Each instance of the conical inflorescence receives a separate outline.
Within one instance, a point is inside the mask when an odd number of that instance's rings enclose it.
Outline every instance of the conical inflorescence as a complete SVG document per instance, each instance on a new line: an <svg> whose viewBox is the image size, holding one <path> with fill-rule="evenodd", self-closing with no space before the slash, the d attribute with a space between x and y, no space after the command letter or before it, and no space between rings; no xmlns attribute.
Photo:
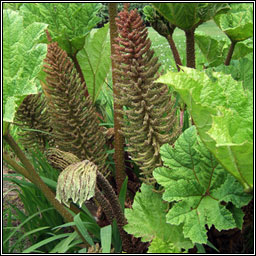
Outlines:
<svg viewBox="0 0 256 256"><path fill-rule="evenodd" d="M33 149L37 148L43 151L48 143L54 142L52 136L50 135L51 131L49 113L48 115L46 99L42 93L33 94L26 96L21 104L18 109L16 113L15 120L23 127L23 131L19 132L20 141L25 148L29 149Z"/></svg>
<svg viewBox="0 0 256 256"><path fill-rule="evenodd" d="M176 125L176 115L173 101L166 85L154 82L159 77L158 72L160 65L158 62L158 58L154 56L154 51L150 49L151 45L147 30L137 10L128 11L127 7L117 16L116 21L119 36L116 40L114 60L116 64L116 70L118 77L117 86L119 90L119 95L116 101L123 106L123 112L124 118L121 131L124 135L128 144L128 150L132 158L140 167L146 182L150 183L155 181L152 177L152 173L155 168L161 165L160 152L160 146L165 143L172 143L174 138L178 136L179 130Z"/></svg>
<svg viewBox="0 0 256 256"><path fill-rule="evenodd" d="M96 164L100 170L104 169L105 164L105 160L107 156L105 146L105 138L99 126L95 109L89 96L85 96L85 87L83 83L81 83L79 75L74 66L73 62L68 58L67 53L60 48L56 42L48 44L48 51L45 61L44 70L47 75L46 80L46 84L43 84L43 88L48 101L48 110L51 117L51 125L55 139L55 143L60 150L72 153L82 160L86 159Z"/></svg>

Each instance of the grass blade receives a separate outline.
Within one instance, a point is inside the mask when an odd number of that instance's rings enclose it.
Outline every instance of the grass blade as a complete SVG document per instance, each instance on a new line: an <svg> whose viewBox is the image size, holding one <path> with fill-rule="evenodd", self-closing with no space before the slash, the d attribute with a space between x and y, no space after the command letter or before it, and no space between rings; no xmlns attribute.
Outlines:
<svg viewBox="0 0 256 256"><path fill-rule="evenodd" d="M58 239L59 239L69 236L69 233L64 234L56 235L55 235L52 237L45 239L44 240L37 243L28 248L21 253L29 253L34 252L34 251L42 246L47 244Z"/></svg>
<svg viewBox="0 0 256 256"><path fill-rule="evenodd" d="M3 243L4 244L18 231L21 227L32 219L36 216L46 211L53 210L56 208L52 207L51 208L45 209L34 214L29 217L14 229L14 231L10 234L9 235L5 240Z"/></svg>
<svg viewBox="0 0 256 256"><path fill-rule="evenodd" d="M94 246L94 243L88 232L83 223L80 217L80 213L78 214L74 217L74 221L78 229L86 241L92 246Z"/></svg>
<svg viewBox="0 0 256 256"><path fill-rule="evenodd" d="M45 226L47 227L41 227L30 231L26 233L17 240L13 245L10 250L10 253L12 253L16 246L18 244L25 238L30 235L38 232L49 228L50 227Z"/></svg>
<svg viewBox="0 0 256 256"><path fill-rule="evenodd" d="M101 237L101 241L102 253L110 253L111 247L112 228L111 225L107 225L109 226L106 226L102 228L101 229L100 233Z"/></svg>

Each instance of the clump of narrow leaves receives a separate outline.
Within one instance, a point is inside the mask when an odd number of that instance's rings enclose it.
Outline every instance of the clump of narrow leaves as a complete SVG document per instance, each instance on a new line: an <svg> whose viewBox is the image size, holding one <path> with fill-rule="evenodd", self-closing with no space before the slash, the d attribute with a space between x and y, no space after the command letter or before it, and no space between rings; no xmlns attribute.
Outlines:
<svg viewBox="0 0 256 256"><path fill-rule="evenodd" d="M154 82L158 77L157 73L160 66L158 62L158 58L154 56L154 51L150 49L151 44L147 30L140 16L136 10L129 11L124 9L116 20L117 27L119 36L116 40L114 59L118 76L117 86L119 91L116 101L124 107L122 113L125 117L122 123L122 132L127 140L128 144L128 150L133 160L140 166L144 176L149 183L153 181L152 172L154 168L161 165L160 150L160 146L165 143L171 143L176 136L178 132L174 125L176 121L174 105L166 85Z"/></svg>
<svg viewBox="0 0 256 256"><path fill-rule="evenodd" d="M82 83L72 61L68 58L67 53L60 48L56 42L48 44L48 52L45 61L44 70L47 75L46 80L47 84L42 85L48 101L48 109L51 119L51 126L52 126L56 144L60 150L73 153L80 159L86 159L91 161L98 165L100 169L104 166L107 155L104 147L105 143L105 139L103 134L99 128L96 112L89 96L85 96L85 90L84 83Z"/></svg>

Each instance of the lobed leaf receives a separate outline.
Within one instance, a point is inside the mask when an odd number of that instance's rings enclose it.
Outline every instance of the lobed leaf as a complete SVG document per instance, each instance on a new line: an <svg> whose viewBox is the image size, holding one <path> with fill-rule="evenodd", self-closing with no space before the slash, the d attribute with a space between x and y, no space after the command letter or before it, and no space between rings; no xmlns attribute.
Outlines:
<svg viewBox="0 0 256 256"><path fill-rule="evenodd" d="M213 68L207 69L207 73L212 71L221 72L225 74L230 74L234 80L238 81L242 81L244 90L248 90L253 91L253 54L251 53L242 58L238 60L232 60L230 64L230 65L227 66L223 64ZM237 46L239 45L238 43Z"/></svg>
<svg viewBox="0 0 256 256"><path fill-rule="evenodd" d="M220 28L230 39L232 41L236 42L245 40L253 36L253 5L250 3L233 3L235 4L231 4L231 10L224 14L220 14L216 15L214 19L216 23Z"/></svg>
<svg viewBox="0 0 256 256"><path fill-rule="evenodd" d="M40 37L48 25L41 23L34 23L24 29L23 24L23 19L18 12L7 9L3 10L3 118L4 122L13 122L15 113L22 100L28 95L37 93L37 86L39 86L37 77L41 69L41 65L46 55L47 50L47 46L43 44L37 44Z"/></svg>
<svg viewBox="0 0 256 256"><path fill-rule="evenodd" d="M207 21L211 19L218 13L225 13L229 8L228 4L218 3L152 3L153 7L166 19L172 24L178 27L183 30L187 30L192 29L195 25L200 24L197 22L203 22Z"/></svg>
<svg viewBox="0 0 256 256"><path fill-rule="evenodd" d="M154 176L159 184L166 188L162 198L169 202L174 202L166 217L167 222L173 225L183 225L184 238L190 238L193 243L207 243L207 231L205 225L210 229L213 224L218 231L238 227L242 227L239 223L239 217L236 212L232 213L232 208L227 208L223 202L228 203L232 203L235 207L239 208L249 203L251 196L244 192L242 186L229 174L228 174L204 145L197 134L195 126L192 126L183 133L176 142L174 149L171 145L166 144L161 147L161 156L165 166L154 169Z"/></svg>
<svg viewBox="0 0 256 256"><path fill-rule="evenodd" d="M172 24L184 30L189 29L195 25L200 19L197 15L198 7L199 9L199 4L197 3L152 3L153 7L163 16Z"/></svg>
<svg viewBox="0 0 256 256"><path fill-rule="evenodd" d="M84 45L86 35L90 32L90 30L94 27L100 22L101 18L97 17L97 14L102 4L96 3L24 3L20 9L21 13L24 17L24 21L25 27L34 22L43 22L49 25L49 31L52 37L53 41L57 41L61 48L67 52L69 56L76 54L76 52L82 49Z"/></svg>
<svg viewBox="0 0 256 256"><path fill-rule="evenodd" d="M170 250L164 252L167 253L176 251L181 252L181 248L186 249L193 247L193 246L189 239L185 239L182 233L182 226L176 226L168 224L165 217L168 204L161 199L161 195L152 191L153 187L142 183L141 192L137 192L134 201L132 209L125 209L125 215L128 221L128 224L124 226L125 231L132 234L136 237L141 237L143 242L152 241L151 246L149 250L155 252L159 247Z"/></svg>
<svg viewBox="0 0 256 256"><path fill-rule="evenodd" d="M158 81L172 86L180 95L183 100L187 105L189 111L193 118L194 122L198 129L198 132L202 140L208 148L222 165L229 172L248 190L252 190L253 180L253 109L252 93L243 89L242 83L234 80L231 76L213 72L210 78L203 72L188 68L182 67L183 72L176 73L170 72L159 78Z"/></svg>
<svg viewBox="0 0 256 256"><path fill-rule="evenodd" d="M214 38L201 32L197 32L195 35L195 41L199 47L202 53L206 59L208 63L208 66L213 67L223 64L228 53L229 47L230 47L227 42L226 40L219 40L216 38ZM250 42L238 42L235 47L235 49L232 56L232 60L237 60L244 57L253 52L253 48L250 44Z"/></svg>

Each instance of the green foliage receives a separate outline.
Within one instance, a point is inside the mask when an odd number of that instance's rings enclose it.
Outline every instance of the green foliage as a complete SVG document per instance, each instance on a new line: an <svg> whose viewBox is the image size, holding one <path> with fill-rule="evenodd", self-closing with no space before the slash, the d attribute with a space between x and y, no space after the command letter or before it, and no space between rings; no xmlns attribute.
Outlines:
<svg viewBox="0 0 256 256"><path fill-rule="evenodd" d="M216 23L225 34L229 37L232 42L236 42L245 40L253 36L253 4L251 3L233 3L235 4L231 4L231 10L224 14L220 14L216 15L214 19Z"/></svg>
<svg viewBox="0 0 256 256"><path fill-rule="evenodd" d="M146 21L150 23L151 27L152 27L161 35L165 37L166 37L171 34L170 33L171 29L175 30L174 29L171 24L170 24L168 20L166 20L163 16L159 15L157 11L150 5L148 5L143 8L143 12L145 16Z"/></svg>
<svg viewBox="0 0 256 256"><path fill-rule="evenodd" d="M226 40L223 39L219 40L218 39L205 34L205 33L200 32L202 33L196 33L195 36L195 41L199 47L202 53L207 61L206 66L211 66L209 67L217 66L223 64L226 57L227 56L229 47ZM239 59L247 55L253 51L253 47L248 43L241 42L237 43L233 54L232 57L233 60Z"/></svg>
<svg viewBox="0 0 256 256"><path fill-rule="evenodd" d="M19 15L19 13L6 8L3 12L3 118L4 122L13 122L15 113L19 105L25 97L27 95L37 93L37 87L39 84L37 77L40 71L42 63L47 51L45 44L36 44L48 25L41 23L34 23L24 28L23 25L23 17Z"/></svg>
<svg viewBox="0 0 256 256"><path fill-rule="evenodd" d="M227 4L217 3L152 3L153 7L166 19L172 24L178 27L183 30L188 30L200 23L212 19L217 13L227 11L229 8Z"/></svg>
<svg viewBox="0 0 256 256"><path fill-rule="evenodd" d="M161 146L161 155L164 162L164 167L157 168L154 172L154 176L159 184L166 188L162 199L174 203L166 216L167 222L173 225L179 225L184 224L183 231L185 237L191 239L193 243L207 243L207 238L205 224L209 229L213 225L219 230L236 228L236 218L241 222L243 217L241 208L237 217L233 216L232 208L227 209L226 204L230 202L238 208L248 204L252 197L244 192L242 186L229 174L228 174L204 145L197 134L196 128L193 126L183 133L176 142L174 148L167 144Z"/></svg>
<svg viewBox="0 0 256 256"><path fill-rule="evenodd" d="M249 54L244 57L237 60L233 58L234 60L231 61L230 65L227 66L223 64L206 70L206 73L214 71L217 72L221 72L225 74L230 74L234 80L238 81L242 81L244 90L249 90L252 92L254 87L253 86L253 53ZM239 42L236 47L237 50L238 48Z"/></svg>
<svg viewBox="0 0 256 256"><path fill-rule="evenodd" d="M109 23L103 27L96 30L92 30L88 36L86 37L84 46L80 52L78 53L77 58L80 64L82 71L84 75L87 88L92 100L92 103L96 101L110 69L111 60L110 57L109 29Z"/></svg>
<svg viewBox="0 0 256 256"><path fill-rule="evenodd" d="M251 190L253 182L253 119L252 94L248 91L244 91L242 83L236 81L229 75L225 75L221 73L213 73L210 79L204 72L202 72L183 67L183 72L176 73L170 72L158 79L158 82L166 83L174 88L180 95L183 100L187 105L189 111L192 116L201 138L208 148L225 168L229 172L240 181L247 190Z"/></svg>
<svg viewBox="0 0 256 256"><path fill-rule="evenodd" d="M193 30L204 22L213 18L220 28L219 33L212 25L213 21L203 25L206 34L196 33L195 40L202 54L197 54L197 61L206 69L202 72L185 68L179 73L171 71L154 83L159 66L155 57L161 50L160 60L167 61L161 72L173 67L166 48L170 49L165 38L166 47L153 33L149 32L159 50L150 51L143 25L135 16L130 21L135 26L126 31L122 27L117 42L120 55L117 59L121 64L117 71L119 75L120 104L125 105L124 110L123 132L127 137L129 160L133 172L139 175L138 164L150 181L158 182L154 187L144 184L136 194L132 209L124 209L128 182L126 178L119 195L120 206L110 185L102 184L97 188L112 214L113 226L100 227L83 202L94 194L96 179L96 165L92 164L93 174L88 176L87 161L69 165L84 159L95 162L100 168L109 162L115 170L112 157L114 150L106 150L101 126L114 127L111 79L108 75L111 63L108 28L108 24L97 30L91 30L107 20L108 4L90 3L3 3L3 22L3 80L4 132L9 122L13 122L15 113L25 97L31 98L38 93L39 81L41 79L48 106L51 110L51 122L46 117L43 122L48 125L46 130L37 125L38 119L34 118L26 129L33 134L49 135L50 129L55 129L55 135L59 140L57 144L59 148L70 152L51 151L49 159L62 173L51 167L41 152L31 152L29 159L44 182L60 197L59 191L65 192L64 204L71 198L81 206L79 215L72 212L75 221L63 224L63 218L50 205L43 193L33 184L10 175L7 179L20 187L19 196L24 205L25 211L9 205L16 213L11 215L11 210L4 213L8 225L4 229L4 252L69 253L86 253L87 249L79 249L82 241L77 232L69 233L69 227L76 226L84 238L91 246L90 251L110 253L112 244L116 252L123 252L125 241L122 226L126 221L122 214L124 210L128 221L125 231L149 243L148 253L177 253L186 252L195 245L199 252L205 253L204 244L216 249L207 239L207 229L214 225L219 230L237 227L242 230L244 213L241 209L252 197L243 191L242 184L247 191L251 191L253 183L252 114L253 68L253 43L251 39L253 30L253 4L197 3L154 3L150 6L142 3L130 3L129 10L138 7L140 14L144 5L146 19L162 36L170 35L170 29L177 27L173 37L184 63L189 46L184 40L184 31ZM173 89L177 92L176 106L181 98L187 106L184 113L183 133L173 146L166 144L159 148L165 141L165 127L172 133L171 123L165 122L164 101L160 96L169 94ZM42 71L42 60L46 54L46 38L44 31L47 27L52 37L67 53L50 44L49 49L53 50L46 61L45 69L48 74L48 83L45 83L45 75ZM92 100L84 95L85 89L68 55L81 66L87 88ZM229 49L225 34L236 44L229 67L223 64ZM36 113L46 103L31 101L31 108L21 105L21 112ZM25 250L22 243L27 238L34 244ZM165 188L164 194L153 192L161 186ZM129 17L124 15L121 23L127 24ZM215 30L223 40L212 37ZM12 226L12 220L22 223L17 227ZM159 167L152 173L156 162L160 162ZM16 241L11 247L9 241L15 237ZM159 83L165 83L173 88L166 88ZM192 121L197 127L188 128ZM122 9L124 3L119 3L117 8ZM64 181L56 183L58 177ZM97 118L96 111L102 116ZM154 150L149 149L150 142ZM115 205L110 204L115 198ZM143 134L143 140L138 139Z"/></svg>
<svg viewBox="0 0 256 256"><path fill-rule="evenodd" d="M36 233L42 231L48 228L47 226L42 226L41 228L35 227L28 230L23 236L19 236L18 241L11 246L8 246L9 241L15 234L23 232L21 230L21 228L24 226L28 225L30 221L34 219L36 216L36 218L40 218L41 217L37 215L41 215L45 212L47 212L55 209L51 207L51 208L44 209L39 211L36 211L35 213L28 216L22 217L20 215L25 213L23 213L16 208L15 210L17 210L17 219L19 219L21 223L18 226L14 227L13 228L11 232L6 232L4 236L4 240L3 242L4 248L8 250L8 253L12 253L16 248L20 241L29 235L32 240L33 236ZM10 222L9 220L9 225L7 226L10 226Z"/></svg>
<svg viewBox="0 0 256 256"><path fill-rule="evenodd" d="M23 3L3 3L3 9L10 9L15 11L20 9L20 8Z"/></svg>
<svg viewBox="0 0 256 256"><path fill-rule="evenodd" d="M24 17L24 21L25 27L35 22L43 22L49 25L48 28L53 40L58 42L62 49L66 51L70 57L75 54L84 47L85 38L92 28L96 26L101 19L96 16L102 4L96 3L24 3L20 9L21 13Z"/></svg>
<svg viewBox="0 0 256 256"><path fill-rule="evenodd" d="M185 239L182 232L182 225L177 226L166 223L166 219L165 215L168 208L168 203L162 201L161 194L152 191L153 187L142 183L141 192L137 192L134 201L132 209L125 209L125 215L128 221L128 223L124 228L126 232L132 234L136 237L141 237L142 241L145 242L152 241L149 251L153 253L157 253L159 249L167 248L170 250L164 252L166 253L181 252L181 249L188 249L194 246L189 239Z"/></svg>
<svg viewBox="0 0 256 256"><path fill-rule="evenodd" d="M102 227L100 232L101 236L101 241L102 253L110 253L111 247L111 243L112 229L111 225L107 225L109 226Z"/></svg>

